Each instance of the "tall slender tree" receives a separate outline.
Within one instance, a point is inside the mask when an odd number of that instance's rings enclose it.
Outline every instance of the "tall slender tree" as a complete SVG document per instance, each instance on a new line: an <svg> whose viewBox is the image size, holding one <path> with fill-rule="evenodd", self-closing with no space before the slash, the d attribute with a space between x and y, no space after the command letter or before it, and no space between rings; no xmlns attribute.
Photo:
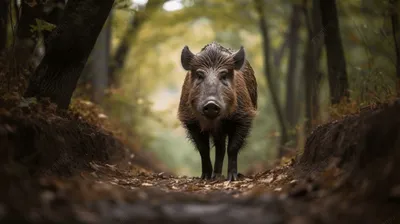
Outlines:
<svg viewBox="0 0 400 224"><path fill-rule="evenodd" d="M301 18L301 13L302 7L298 4L293 4L292 9L292 14L290 20L288 40L289 60L288 65L286 85L286 104L285 113L288 126L291 130L294 128L297 122L300 113L296 110L296 95L298 87L297 84L299 80L297 76L296 77L297 71L298 54L299 40L299 30L301 23L300 24Z"/></svg>
<svg viewBox="0 0 400 224"><path fill-rule="evenodd" d="M113 60L111 64L109 76L109 84L111 85L118 86L118 77L117 73L123 68L125 64L126 58L130 50L132 41L136 36L141 27L152 15L157 9L160 9L163 4L167 0L152 0L147 3L144 9L137 11L130 19L129 26L124 34L120 43L116 50Z"/></svg>
<svg viewBox="0 0 400 224"><path fill-rule="evenodd" d="M305 132L309 133L313 127L313 121L318 119L319 113L319 87L321 79L321 74L319 70L320 60L324 41L321 20L320 11L319 0L312 0L312 4L311 17L309 14L307 0L303 0L304 18L306 24L307 32L307 36L306 47L304 55L303 77L304 81L305 99L306 104L305 107L305 116L306 120L305 127Z"/></svg>
<svg viewBox="0 0 400 224"><path fill-rule="evenodd" d="M261 33L262 39L262 46L264 69L264 74L269 85L268 87L269 91L276 113L279 122L281 135L279 144L278 149L278 157L282 157L284 152L283 147L285 143L286 143L288 139L286 126L283 113L277 96L275 88L272 74L271 53L270 39L268 27L264 10L264 5L262 0L254 0L254 5L257 11L259 18L259 28Z"/></svg>
<svg viewBox="0 0 400 224"><path fill-rule="evenodd" d="M323 28L324 29L323 33L327 58L328 75L330 91L331 103L336 104L340 102L343 97L349 97L349 93L348 89L349 87L347 74L346 69L346 64L342 42L340 34L339 22L337 13L336 0L322 0L320 2L321 16Z"/></svg>

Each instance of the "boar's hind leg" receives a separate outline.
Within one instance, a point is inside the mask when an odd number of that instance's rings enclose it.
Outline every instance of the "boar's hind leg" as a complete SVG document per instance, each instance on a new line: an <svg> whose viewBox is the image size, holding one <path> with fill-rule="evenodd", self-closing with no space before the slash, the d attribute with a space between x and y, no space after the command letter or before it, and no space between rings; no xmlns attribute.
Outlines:
<svg viewBox="0 0 400 224"><path fill-rule="evenodd" d="M229 134L228 147L227 152L228 150L228 181L235 181L238 179L237 162L238 153L245 143L245 141L249 133L251 126L251 122L249 121L245 122L237 123L230 128Z"/></svg>
<svg viewBox="0 0 400 224"><path fill-rule="evenodd" d="M195 145L199 152L201 157L202 171L201 179L210 179L212 174L212 166L210 158L209 134L209 133L205 132L201 132L200 128L198 125L194 124L189 124L191 125L187 125L188 132Z"/></svg>
<svg viewBox="0 0 400 224"><path fill-rule="evenodd" d="M214 171L212 177L213 179L217 179L221 177L222 175L222 170L223 164L226 148L225 139L226 141L226 136L224 135L220 136L214 136L215 154L215 158Z"/></svg>

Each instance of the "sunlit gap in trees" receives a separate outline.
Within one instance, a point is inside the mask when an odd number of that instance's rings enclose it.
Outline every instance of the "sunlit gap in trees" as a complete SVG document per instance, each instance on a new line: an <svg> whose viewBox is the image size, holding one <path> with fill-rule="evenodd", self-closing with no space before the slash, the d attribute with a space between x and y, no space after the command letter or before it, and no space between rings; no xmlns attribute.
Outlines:
<svg viewBox="0 0 400 224"><path fill-rule="evenodd" d="M182 0L172 0L165 2L163 6L163 9L167 11L176 11L182 9L184 7L181 1ZM147 0L132 0L133 3L140 5L144 5L149 1Z"/></svg>

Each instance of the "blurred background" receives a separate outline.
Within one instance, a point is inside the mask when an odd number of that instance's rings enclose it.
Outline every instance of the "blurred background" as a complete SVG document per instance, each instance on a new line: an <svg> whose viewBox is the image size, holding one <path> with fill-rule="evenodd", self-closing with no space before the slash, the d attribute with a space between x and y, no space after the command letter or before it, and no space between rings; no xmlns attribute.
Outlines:
<svg viewBox="0 0 400 224"><path fill-rule="evenodd" d="M216 41L226 47L237 49L241 46L245 47L247 57L255 71L258 83L259 111L246 147L239 155L239 171L243 172L270 164L277 158L303 147L306 134L319 124L358 110L365 105L382 102L394 96L396 91L396 56L391 13L393 2L382 0L336 0L340 42L331 43L331 47L343 45L345 68L350 99L344 103L331 106L330 92L324 41L328 29L322 25L320 5L325 1L313 0L120 0L116 4L105 25L82 75L75 96L89 100L101 105L112 120L120 124L140 150L150 153L178 175L200 176L200 157L192 144L186 139L186 135L177 118L177 110L182 84L186 74L180 63L180 52L186 44L196 54L206 44ZM51 12L54 20L58 19L66 2L62 0L53 0L53 4L48 4L43 11ZM51 29L51 18L24 29ZM23 3L20 10L33 10ZM38 47L34 50L40 55L42 49ZM22 33L17 36L22 41L24 37ZM226 175L226 160L223 171Z"/></svg>

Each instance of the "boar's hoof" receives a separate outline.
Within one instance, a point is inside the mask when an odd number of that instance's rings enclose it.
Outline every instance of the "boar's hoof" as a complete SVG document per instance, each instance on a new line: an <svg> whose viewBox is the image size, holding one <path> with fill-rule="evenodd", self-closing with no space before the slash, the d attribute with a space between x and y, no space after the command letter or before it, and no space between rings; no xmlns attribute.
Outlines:
<svg viewBox="0 0 400 224"><path fill-rule="evenodd" d="M220 180L224 179L224 176L220 173L213 173L211 178L215 180Z"/></svg>
<svg viewBox="0 0 400 224"><path fill-rule="evenodd" d="M238 179L238 175L236 171L230 171L232 172L228 172L228 176L227 180L230 181L237 181Z"/></svg>
<svg viewBox="0 0 400 224"><path fill-rule="evenodd" d="M202 173L201 178L202 179L207 179L205 180L210 179L211 179L211 174L209 173Z"/></svg>

